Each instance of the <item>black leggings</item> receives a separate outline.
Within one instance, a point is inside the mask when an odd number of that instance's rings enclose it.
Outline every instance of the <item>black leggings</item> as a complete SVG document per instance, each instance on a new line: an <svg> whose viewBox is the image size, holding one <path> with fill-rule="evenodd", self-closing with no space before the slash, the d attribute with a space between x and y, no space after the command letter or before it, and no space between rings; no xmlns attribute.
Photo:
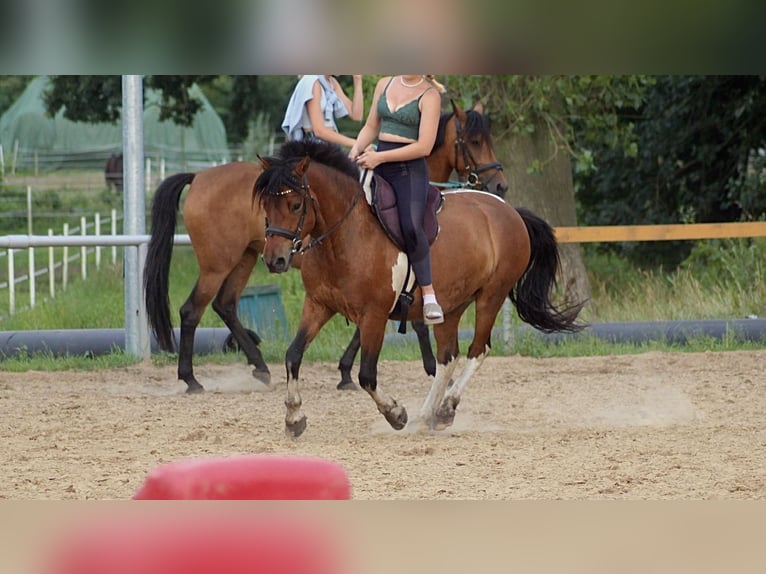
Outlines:
<svg viewBox="0 0 766 574"><path fill-rule="evenodd" d="M432 284L429 244L424 229L424 218L429 179L427 164L424 157L412 160L389 162L378 165L374 171L390 183L396 194L398 212L407 254L411 263L419 286ZM383 151L398 148L408 144L379 141L377 149Z"/></svg>

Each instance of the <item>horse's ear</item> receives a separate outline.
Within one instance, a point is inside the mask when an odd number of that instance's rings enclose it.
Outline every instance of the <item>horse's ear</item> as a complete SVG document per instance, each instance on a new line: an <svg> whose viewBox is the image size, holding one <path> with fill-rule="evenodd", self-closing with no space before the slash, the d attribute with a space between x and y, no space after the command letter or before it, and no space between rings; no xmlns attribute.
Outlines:
<svg viewBox="0 0 766 574"><path fill-rule="evenodd" d="M476 102L473 108L474 110L480 114L483 114L484 112L484 108L483 104L479 101L480 102Z"/></svg>
<svg viewBox="0 0 766 574"><path fill-rule="evenodd" d="M263 169L266 170L272 165L269 161L258 154L256 154L259 161Z"/></svg>
<svg viewBox="0 0 766 574"><path fill-rule="evenodd" d="M454 99L450 99L455 114L459 121L465 124L466 120L466 116L465 112L461 107L457 105Z"/></svg>
<svg viewBox="0 0 766 574"><path fill-rule="evenodd" d="M295 169L295 173L299 176L303 176L308 168L310 162L310 158L307 154L297 165Z"/></svg>

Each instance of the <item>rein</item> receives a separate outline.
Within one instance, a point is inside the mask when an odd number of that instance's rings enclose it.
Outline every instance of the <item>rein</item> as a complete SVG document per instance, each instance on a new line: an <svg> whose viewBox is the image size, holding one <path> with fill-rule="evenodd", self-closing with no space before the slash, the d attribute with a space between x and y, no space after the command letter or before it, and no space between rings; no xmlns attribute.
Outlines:
<svg viewBox="0 0 766 574"><path fill-rule="evenodd" d="M298 191L293 189L289 189L276 193L275 195L286 195L290 193L300 193L303 199L301 215L296 228L293 232L283 228L269 226L267 219L266 224L267 226L265 232L266 237L277 235L291 240L293 246L290 254L302 254L318 245L327 237L338 228L343 221L348 217L358 202L364 192L362 186L359 184L359 190L355 195L350 205L340 219L333 224L323 233L318 237L314 238L304 247L301 237L306 216L308 212L308 199L315 200L309 195L310 187L307 180L307 176L304 173L302 184Z"/></svg>

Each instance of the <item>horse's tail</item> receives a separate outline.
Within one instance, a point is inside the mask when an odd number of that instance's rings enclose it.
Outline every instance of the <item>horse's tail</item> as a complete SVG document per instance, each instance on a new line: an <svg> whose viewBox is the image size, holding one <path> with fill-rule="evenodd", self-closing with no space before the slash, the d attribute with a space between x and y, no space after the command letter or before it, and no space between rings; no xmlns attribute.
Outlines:
<svg viewBox="0 0 766 574"><path fill-rule="evenodd" d="M523 321L544 332L577 332L586 326L575 322L584 302L562 307L555 306L550 298L556 286L556 276L560 263L559 252L553 229L547 222L526 208L516 208L526 226L530 238L531 250L530 261L524 273L509 294L509 297L516 307L518 315Z"/></svg>
<svg viewBox="0 0 766 574"><path fill-rule="evenodd" d="M169 274L180 196L185 186L191 183L195 176L195 173L180 173L168 177L158 186L153 200L151 212L151 236L148 246L143 278L147 316L150 327L161 350L174 351L174 338L170 314L169 289Z"/></svg>

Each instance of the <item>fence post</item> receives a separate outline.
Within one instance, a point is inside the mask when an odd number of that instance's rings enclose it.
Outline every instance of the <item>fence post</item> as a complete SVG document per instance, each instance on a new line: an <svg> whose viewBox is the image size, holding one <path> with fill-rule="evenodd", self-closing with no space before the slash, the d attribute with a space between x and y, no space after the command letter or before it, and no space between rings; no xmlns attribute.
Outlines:
<svg viewBox="0 0 766 574"><path fill-rule="evenodd" d="M165 159L163 156L160 160L160 181L164 181L165 177L166 166Z"/></svg>
<svg viewBox="0 0 766 574"><path fill-rule="evenodd" d="M15 175L18 156L19 144L19 142L17 138L14 142L14 146L12 160L12 168L11 175Z"/></svg>
<svg viewBox="0 0 766 574"><path fill-rule="evenodd" d="M5 175L5 169L4 152L2 144L0 144L0 177L4 177Z"/></svg>
<svg viewBox="0 0 766 574"><path fill-rule="evenodd" d="M111 211L111 236L117 236L117 226L116 209L113 208ZM115 265L117 258L117 247L113 245L112 248L112 264Z"/></svg>
<svg viewBox="0 0 766 574"><path fill-rule="evenodd" d="M8 274L9 296L9 311L10 315L15 315L15 280L14 249L10 248L7 250L8 256Z"/></svg>
<svg viewBox="0 0 766 574"><path fill-rule="evenodd" d="M95 235L98 237L102 234L100 229L101 225L100 217L100 213L96 212L94 218ZM95 248L95 259L96 269L100 269L101 255L101 246L97 245Z"/></svg>
<svg viewBox="0 0 766 574"><path fill-rule="evenodd" d="M143 137L143 80L141 75L122 75L123 145L125 151L125 160L124 167L125 183L123 196L124 202L124 216L123 231L129 235L143 235L145 228L145 195L143 171L144 160ZM144 359L149 358L151 354L148 323L144 301L141 295L141 273L143 266L142 258L146 251L146 243L123 249L124 274L125 330L125 351L129 354Z"/></svg>
<svg viewBox="0 0 766 574"><path fill-rule="evenodd" d="M145 188L148 189L151 187L151 158L147 157L145 161Z"/></svg>
<svg viewBox="0 0 766 574"><path fill-rule="evenodd" d="M49 291L51 298L55 298L55 252L53 246L49 246L48 251L49 256L48 259L49 287ZM48 230L48 236L51 237L53 236L53 231L50 227Z"/></svg>
<svg viewBox="0 0 766 574"><path fill-rule="evenodd" d="M83 245L81 248L81 275L83 279L87 279L87 246ZM81 216L81 236L87 236L87 222L85 216Z"/></svg>
<svg viewBox="0 0 766 574"><path fill-rule="evenodd" d="M63 248L62 275L62 289L66 290L68 282L68 252L69 248L65 245ZM69 235L69 224L64 222L63 229L63 236L66 237Z"/></svg>
<svg viewBox="0 0 766 574"><path fill-rule="evenodd" d="M35 249L31 246L28 250L29 281L30 307L34 309L36 302L36 288L35 265ZM32 193L31 186L27 186L27 208L28 230L28 235L33 235L32 210Z"/></svg>

